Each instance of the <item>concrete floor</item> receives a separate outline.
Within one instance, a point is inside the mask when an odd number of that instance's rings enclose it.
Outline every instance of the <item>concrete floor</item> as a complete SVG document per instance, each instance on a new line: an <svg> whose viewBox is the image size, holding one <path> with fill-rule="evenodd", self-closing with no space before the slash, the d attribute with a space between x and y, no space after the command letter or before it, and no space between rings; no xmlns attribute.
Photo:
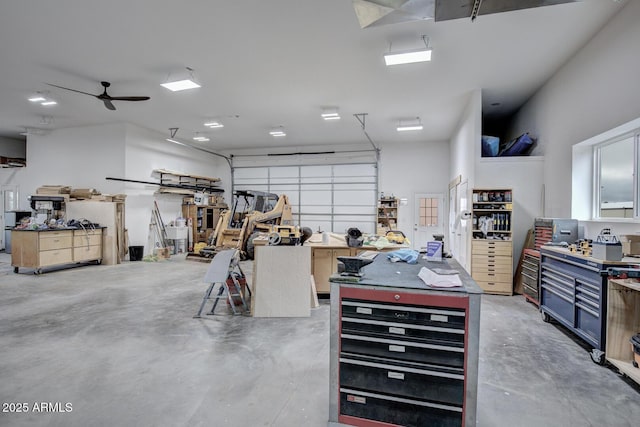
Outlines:
<svg viewBox="0 0 640 427"><path fill-rule="evenodd" d="M163 262L128 262L115 266L90 266L49 272L39 276L27 273L14 274L8 255L0 252L0 395L3 406L0 416L0 426L310 426L327 426L329 385L329 307L327 299L306 318L257 318L230 315L226 306L203 319L193 319L207 285L201 282L208 264L186 261L177 256ZM551 426L637 426L640 419L640 388L612 370L592 363L587 350L559 326L542 322L536 309L521 296L507 297L486 295L482 297L477 427ZM27 403L29 413L5 413L9 402ZM47 402L58 412L32 412L37 402ZM63 412L66 404L71 404L71 412Z"/></svg>

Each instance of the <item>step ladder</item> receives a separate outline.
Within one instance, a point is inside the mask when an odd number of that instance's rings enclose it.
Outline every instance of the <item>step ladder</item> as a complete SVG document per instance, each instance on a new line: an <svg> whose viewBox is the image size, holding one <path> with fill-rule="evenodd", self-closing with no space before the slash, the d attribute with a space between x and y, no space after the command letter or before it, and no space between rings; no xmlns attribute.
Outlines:
<svg viewBox="0 0 640 427"><path fill-rule="evenodd" d="M213 315L216 307L220 299L226 299L230 306L234 315L241 314L237 308L235 298L239 298L242 312L248 313L249 309L243 294L239 280L245 278L238 264L239 258L239 251L235 249L219 251L213 258L205 275L204 282L209 284L197 314L192 317L196 318L200 318L206 304L209 299L214 301L211 311L206 314ZM219 286L217 292L212 296L215 286ZM250 294L252 293L247 285L247 289Z"/></svg>

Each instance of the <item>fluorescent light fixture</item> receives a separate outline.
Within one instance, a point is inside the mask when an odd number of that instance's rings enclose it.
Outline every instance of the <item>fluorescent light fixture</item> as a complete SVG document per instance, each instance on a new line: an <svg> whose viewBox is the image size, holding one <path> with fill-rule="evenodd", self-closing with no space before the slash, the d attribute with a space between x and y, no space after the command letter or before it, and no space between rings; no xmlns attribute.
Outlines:
<svg viewBox="0 0 640 427"><path fill-rule="evenodd" d="M167 78L167 82L160 84L164 87L172 91L180 91L197 88L199 88L202 86L196 82L193 74L194 70L189 67L185 67L188 73L180 72L178 77L170 81L171 75Z"/></svg>
<svg viewBox="0 0 640 427"><path fill-rule="evenodd" d="M339 114L337 109L325 109L321 115L321 117L325 120L338 120L341 118Z"/></svg>
<svg viewBox="0 0 640 427"><path fill-rule="evenodd" d="M40 95L36 95L29 98L27 99L31 102L42 102L46 101L46 98Z"/></svg>
<svg viewBox="0 0 640 427"><path fill-rule="evenodd" d="M387 66L404 64L422 62L430 61L431 59L432 49L421 48L419 49L415 49L388 53L384 54L384 59Z"/></svg>
<svg viewBox="0 0 640 427"><path fill-rule="evenodd" d="M195 82L189 79L180 80L161 84L164 87L172 91L179 91L197 88L200 88L201 86Z"/></svg>
<svg viewBox="0 0 640 427"><path fill-rule="evenodd" d="M407 125L405 126L399 126L397 127L397 131L401 132L402 131L409 131L422 130L424 126L420 125Z"/></svg>
<svg viewBox="0 0 640 427"><path fill-rule="evenodd" d="M221 128L225 126L221 123L217 121L210 121L212 122L204 123L204 126L206 126L210 128Z"/></svg>
<svg viewBox="0 0 640 427"><path fill-rule="evenodd" d="M400 121L399 125L397 126L397 130L398 132L409 131L413 131L422 130L423 126L421 122L420 117L416 117L415 119L406 121L407 122Z"/></svg>
<svg viewBox="0 0 640 427"><path fill-rule="evenodd" d="M49 99L50 100L46 100L43 102L41 102L41 105L44 106L48 106L57 105L57 102Z"/></svg>

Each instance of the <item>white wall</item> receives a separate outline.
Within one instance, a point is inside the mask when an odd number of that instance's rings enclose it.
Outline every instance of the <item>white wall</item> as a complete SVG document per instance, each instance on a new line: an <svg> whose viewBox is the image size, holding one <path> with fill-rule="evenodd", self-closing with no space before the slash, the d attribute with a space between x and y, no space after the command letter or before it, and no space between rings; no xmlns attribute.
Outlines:
<svg viewBox="0 0 640 427"><path fill-rule="evenodd" d="M441 142L431 142L409 143L398 145L381 144L381 148L379 176L379 191L387 195L393 195L398 198L406 198L409 203L405 206L398 206L398 229L404 232L406 236L411 236L413 232L415 205L415 193L441 193L447 203L448 197L449 169L450 165L449 156L449 145L447 141ZM445 229L443 231L447 236L447 209L445 203L444 216Z"/></svg>
<svg viewBox="0 0 640 427"><path fill-rule="evenodd" d="M534 226L534 218L542 216L543 178L544 158L540 156L525 156L521 157L491 158L477 158L475 184L476 188L509 188L513 189L512 236L513 242L514 272L517 267L518 261L527 236L527 231Z"/></svg>
<svg viewBox="0 0 640 427"><path fill-rule="evenodd" d="M154 169L165 169L177 172L220 178L224 196L229 204L230 178L230 169L225 160L217 156L165 141L166 136L131 125L126 125L126 147L122 161L124 172L120 177L135 180L158 182L158 177L152 173ZM159 186L133 183L124 183L124 191L127 195L126 204L126 222L130 244L145 246L145 255L153 252L148 245L149 227L154 201L157 202L163 222L167 225L181 215L182 195L155 194Z"/></svg>
<svg viewBox="0 0 640 427"><path fill-rule="evenodd" d="M470 93L468 103L450 141L451 161L449 180L450 181L461 175L462 181L467 181L471 190L474 186L475 166L476 153L481 149L480 145L482 121L482 96L480 90L476 90Z"/></svg>
<svg viewBox="0 0 640 427"><path fill-rule="evenodd" d="M518 128L528 129L538 137L538 149L545 154L544 175L546 194L544 217L571 217L571 162L573 145L636 118L640 117L640 86L638 75L640 68L640 56L637 52L640 45L640 1L630 1L593 39L570 60L522 107L516 119Z"/></svg>
<svg viewBox="0 0 640 427"><path fill-rule="evenodd" d="M173 195L154 195L159 186L128 183L104 179L108 177L158 182L158 178L152 175L153 169L168 169L173 171L221 178L221 185L227 197L230 189L230 170L225 160L211 154L167 142L164 136L129 124L112 124L97 126L62 129L40 136L28 136L27 168L0 169L0 185L19 185L21 209L29 208L27 197L35 193L36 189L43 185L65 185L77 188L94 188L103 193L126 194L125 221L131 245L146 245L153 202L157 200L165 224L181 215L182 196ZM149 254L149 247L144 251Z"/></svg>
<svg viewBox="0 0 640 427"><path fill-rule="evenodd" d="M449 143L450 149L450 157L449 182L459 177L468 194L475 187L475 161L481 150L482 104L481 90L477 89L470 94L468 103ZM470 245L466 244L470 239L468 226L464 226L457 229L454 237L449 232L451 251L454 257L466 270L470 271L471 250ZM464 195L458 194L458 200L464 198L471 200L470 194Z"/></svg>
<svg viewBox="0 0 640 427"><path fill-rule="evenodd" d="M122 184L104 180L108 176L121 176L124 170L122 159L124 154L125 126L120 124L108 125L54 130L46 135L32 135L28 136L27 167L14 170L5 170L3 185L19 185L20 208L29 208L28 197L35 193L36 189L43 185L64 185L80 188L95 188L104 193L122 193Z"/></svg>

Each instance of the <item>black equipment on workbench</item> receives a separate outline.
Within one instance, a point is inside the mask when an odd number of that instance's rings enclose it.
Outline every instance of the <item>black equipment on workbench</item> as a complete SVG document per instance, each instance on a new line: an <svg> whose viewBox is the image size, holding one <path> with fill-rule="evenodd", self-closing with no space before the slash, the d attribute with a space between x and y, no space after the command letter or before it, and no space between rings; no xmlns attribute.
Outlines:
<svg viewBox="0 0 640 427"><path fill-rule="evenodd" d="M360 270L365 266L372 263L374 259L354 256L341 256L336 259L342 264L338 264L338 273L332 275L330 280L341 282L351 283L358 282L365 274Z"/></svg>

